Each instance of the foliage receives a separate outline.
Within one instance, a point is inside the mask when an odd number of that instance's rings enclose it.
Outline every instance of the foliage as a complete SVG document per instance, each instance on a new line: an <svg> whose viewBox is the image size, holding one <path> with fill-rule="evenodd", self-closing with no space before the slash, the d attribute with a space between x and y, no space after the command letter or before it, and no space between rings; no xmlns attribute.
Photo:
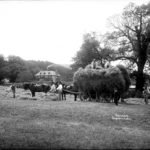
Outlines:
<svg viewBox="0 0 150 150"><path fill-rule="evenodd" d="M54 64L48 61L41 61L27 60L29 61L24 60L21 58L17 56L9 56L8 59L6 59L2 56L4 55L0 55L0 83L4 78L8 78L10 81L11 82L23 82L34 81L36 80L35 75L37 73L42 70L47 70L47 66L52 65L53 65L54 68L51 68L51 70L57 70L59 74L60 74L63 81L72 81L73 75L73 74L72 70L66 67L62 67L64 66Z"/></svg>
<svg viewBox="0 0 150 150"><path fill-rule="evenodd" d="M19 58L21 57L15 56L9 56L8 59L8 64L9 72L9 76L10 82L15 82L17 78L17 77L19 74L20 73L24 70L25 70L25 65L23 59Z"/></svg>
<svg viewBox="0 0 150 150"><path fill-rule="evenodd" d="M105 66L106 62L111 61L111 57L113 54L113 50L109 49L111 48L104 47L104 49L101 45L101 43L99 39L98 39L99 37L94 33L88 33L84 35L83 40L83 44L82 44L80 49L77 53L75 57L73 59L74 63L70 66L74 69L72 70L76 70L80 67L84 67L83 68L92 62L93 59L97 60L98 61L99 61L101 66L104 67L104 64ZM101 40L103 39L101 36Z"/></svg>
<svg viewBox="0 0 150 150"><path fill-rule="evenodd" d="M123 12L122 15L113 17L109 19L109 23L110 23L114 30L112 33L108 34L107 38L108 44L107 42L108 47L112 47L117 50L116 51L116 55L115 60L121 59L124 60L129 60L129 64L127 64L131 66L135 65L138 73L136 77L136 90L142 91L142 90L144 83L143 71L145 66L145 64L149 57L150 50L149 46L150 40L150 3L146 5L137 6L133 3L131 3L126 7L125 7Z"/></svg>
<svg viewBox="0 0 150 150"><path fill-rule="evenodd" d="M25 64L27 72L31 72L29 73L33 75L31 76L30 74L30 77L32 77L32 80L35 80L35 74L42 70L47 70L47 66L53 63L46 61L41 61L27 60L29 61L25 61Z"/></svg>
<svg viewBox="0 0 150 150"><path fill-rule="evenodd" d="M24 71L20 73L19 74L17 77L16 82L29 82L34 80L34 77L32 73L28 70L27 70L25 71Z"/></svg>
<svg viewBox="0 0 150 150"><path fill-rule="evenodd" d="M61 75L61 81L72 81L73 79L73 73L72 69L58 64L52 64L47 67L48 70L52 70L55 71Z"/></svg>
<svg viewBox="0 0 150 150"><path fill-rule="evenodd" d="M6 62L3 56L4 55L0 55L0 83L5 77L6 79L7 73L5 69L6 63Z"/></svg>

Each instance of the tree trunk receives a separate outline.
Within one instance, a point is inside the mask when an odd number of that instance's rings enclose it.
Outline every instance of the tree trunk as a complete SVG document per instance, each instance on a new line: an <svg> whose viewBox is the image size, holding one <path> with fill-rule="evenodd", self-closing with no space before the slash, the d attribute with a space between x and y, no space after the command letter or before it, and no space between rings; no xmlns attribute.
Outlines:
<svg viewBox="0 0 150 150"><path fill-rule="evenodd" d="M144 83L145 81L143 72L144 68L147 58L147 53L148 43L142 38L141 40L141 31L140 29L139 34L137 34L138 43L138 47L139 53L137 66L138 68L136 80L136 91L138 91L142 92L143 90Z"/></svg>
<svg viewBox="0 0 150 150"><path fill-rule="evenodd" d="M142 60L143 61L140 61L138 65L138 69L136 79L136 91L138 91L142 92L143 90L144 83L145 81L143 72L144 66L146 61Z"/></svg>
<svg viewBox="0 0 150 150"><path fill-rule="evenodd" d="M144 84L144 79L143 72L138 72L136 79L136 91L141 91L142 92Z"/></svg>

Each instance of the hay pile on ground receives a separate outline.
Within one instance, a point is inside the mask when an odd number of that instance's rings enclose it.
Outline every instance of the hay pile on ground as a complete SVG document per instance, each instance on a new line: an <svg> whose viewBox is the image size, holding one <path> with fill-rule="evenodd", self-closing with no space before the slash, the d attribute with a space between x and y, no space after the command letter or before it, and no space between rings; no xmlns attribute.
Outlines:
<svg viewBox="0 0 150 150"><path fill-rule="evenodd" d="M57 101L58 99L58 94L48 92L45 96L45 93L41 92L36 92L36 96L34 97L32 97L32 95L30 91L31 90L25 90L21 88L16 88L16 95L15 99L20 100L40 100L44 101L42 100L47 101ZM12 91L7 89L9 89L9 87L7 86L0 86L0 92L1 100L14 99L13 96Z"/></svg>

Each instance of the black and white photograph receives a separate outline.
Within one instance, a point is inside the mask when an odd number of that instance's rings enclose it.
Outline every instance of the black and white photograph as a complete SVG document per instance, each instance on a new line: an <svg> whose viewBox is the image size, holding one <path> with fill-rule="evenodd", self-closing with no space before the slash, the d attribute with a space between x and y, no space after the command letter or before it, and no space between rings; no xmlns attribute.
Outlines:
<svg viewBox="0 0 150 150"><path fill-rule="evenodd" d="M103 149L150 149L150 0L0 0L0 149L37 149L76 150L84 149L88 150Z"/></svg>

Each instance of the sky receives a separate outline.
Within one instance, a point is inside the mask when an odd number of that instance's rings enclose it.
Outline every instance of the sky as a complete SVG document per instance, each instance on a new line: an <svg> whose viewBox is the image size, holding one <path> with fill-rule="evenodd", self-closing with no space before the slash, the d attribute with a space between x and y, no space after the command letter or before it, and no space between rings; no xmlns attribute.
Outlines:
<svg viewBox="0 0 150 150"><path fill-rule="evenodd" d="M103 34L109 29L107 25L107 19L113 15L121 13L123 9L129 2L133 2L139 5L147 2L150 0L42 0L37 0L17 1L9 0L11 1L0 0L0 53L5 57L12 55L18 56L25 60L34 60L49 61L58 64L71 64L73 63L72 59L80 48L83 41L83 35L89 32L97 32Z"/></svg>

